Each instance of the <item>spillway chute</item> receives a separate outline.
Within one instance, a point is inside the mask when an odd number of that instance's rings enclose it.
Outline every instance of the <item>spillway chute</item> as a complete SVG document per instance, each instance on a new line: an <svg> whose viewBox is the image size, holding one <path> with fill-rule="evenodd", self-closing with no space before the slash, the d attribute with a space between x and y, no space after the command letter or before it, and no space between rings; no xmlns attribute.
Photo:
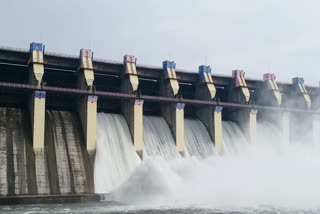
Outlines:
<svg viewBox="0 0 320 214"><path fill-rule="evenodd" d="M205 158L212 156L215 154L214 144L211 139L207 131L205 126L202 124L200 120L196 119L185 119L185 142L187 150L190 156L195 156L202 159Z"/></svg>
<svg viewBox="0 0 320 214"><path fill-rule="evenodd" d="M98 113L97 150L95 161L95 192L100 193L107 193L112 191L125 181L140 162L141 161L134 149L129 129L123 116L118 114L112 114Z"/></svg>
<svg viewBox="0 0 320 214"><path fill-rule="evenodd" d="M168 125L164 119L164 118L156 116L144 116L144 122L143 120L144 126L144 151L146 156L160 156L167 159L171 159L175 158L180 157L180 156L176 148L174 140Z"/></svg>

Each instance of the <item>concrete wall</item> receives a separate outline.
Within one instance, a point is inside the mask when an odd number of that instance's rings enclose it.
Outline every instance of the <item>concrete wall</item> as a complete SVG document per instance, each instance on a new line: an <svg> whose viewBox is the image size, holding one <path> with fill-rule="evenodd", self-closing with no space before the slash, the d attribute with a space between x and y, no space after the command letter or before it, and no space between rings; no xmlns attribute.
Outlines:
<svg viewBox="0 0 320 214"><path fill-rule="evenodd" d="M37 183L37 194L50 194L48 175L48 171L47 160L44 142L45 128L45 108L46 92L39 90L40 91L36 91L31 95L29 103L29 108L31 121L32 133L32 138L34 154L36 183ZM30 46L30 58L28 63L30 68L29 83L36 86L40 89L42 82L42 78L44 74L44 46L41 44L32 43Z"/></svg>
<svg viewBox="0 0 320 214"><path fill-rule="evenodd" d="M223 154L222 133L222 107L218 106L201 106L196 109L196 115L199 120L204 124L211 138L214 143L216 150L218 154ZM196 89L196 98L206 100L213 100L216 95L216 89L211 76L211 68L208 66L199 66L199 80Z"/></svg>
<svg viewBox="0 0 320 214"><path fill-rule="evenodd" d="M164 117L168 124L175 140L177 150L183 157L185 152L184 133L184 103L171 103L169 104L162 104L161 109L161 115ZM179 85L178 81L176 77L175 68L175 63L170 61L163 61L163 69L161 81L160 92L161 96L171 97L175 97L178 93L179 89Z"/></svg>
<svg viewBox="0 0 320 214"><path fill-rule="evenodd" d="M25 133L27 129L24 124L23 132L11 123L5 124L3 117L0 125L2 135L0 149L4 157L0 157L6 164L0 167L0 191L1 195L26 194L53 194L68 193L59 180L59 169L58 160L57 151L62 148L76 152L72 154L65 152L69 159L64 161L67 167L71 167L67 170L74 177L78 176L79 179L74 179L71 192L93 192L93 185L88 182L86 191L80 186L85 181L79 177L84 177L84 173L77 175L79 165L75 164L70 159L78 159L81 152L83 160L81 164L91 163L91 166L86 166L86 173L87 181L92 179L94 158L96 149L97 107L97 101L98 97L94 95L82 96L79 100L77 111L81 122L81 128L74 128L78 131L67 133L68 127L61 128L45 126L46 116L46 92L42 90L42 81L45 63L42 45L36 44L35 48L30 50L29 68L30 66L29 84L39 88L29 97L30 135L30 139L25 141L25 148L17 144L14 133L21 132ZM138 98L139 80L134 56L125 56L123 68L121 90L126 93L136 95L136 99L121 101L122 111L128 123L136 151L142 159L143 141L143 100ZM285 136L293 141L311 141L315 143L319 142L319 130L320 118L310 114L298 113L261 111L259 117L276 124L283 131ZM161 104L161 114L166 120L171 130L175 140L177 149L182 156L185 152L184 137L184 106L183 99L178 103L167 103ZM195 108L195 114L206 127L219 154L223 154L222 137L222 108L218 106L206 106L202 105ZM252 144L256 141L257 110L252 107L252 109L229 108L223 110L223 114L229 119L237 122L245 133ZM78 68L78 89L94 92L94 67L90 50L80 50L80 64ZM160 95L167 97L179 97L179 79L176 74L174 62L165 61L161 72ZM243 103L250 104L250 93L242 71L233 71L233 78L230 84L229 96L227 101L235 103ZM204 66L197 76L196 89L195 99L214 100L216 93L216 89L207 66ZM278 106L282 103L282 97L274 79L269 75L265 80L265 84L262 88L258 104ZM311 101L309 95L299 77L293 84L295 88L286 103L287 107L296 107L306 110L310 109ZM25 156L25 163L18 163L18 167L14 167L15 155ZM63 137L64 147L59 147L54 135L58 133ZM86 151L82 151L82 144L76 144L83 141L85 142ZM84 140L76 139L76 136L82 136L81 129L83 130ZM51 130L45 132L45 127ZM51 143L45 139L51 139ZM305 138L306 134L310 139Z"/></svg>
<svg viewBox="0 0 320 214"><path fill-rule="evenodd" d="M96 143L97 111L97 103L98 97L93 95L89 95L87 96L83 96L79 101L79 108L78 110L84 134L86 145L87 150L93 166L96 149ZM80 64L78 70L79 73L78 78L78 88L80 89L87 90L91 92L93 90L94 74L92 60L92 54L91 50L81 49L80 52Z"/></svg>
<svg viewBox="0 0 320 214"><path fill-rule="evenodd" d="M226 113L229 119L236 122L240 127L247 137L248 141L251 143L256 143L256 130L257 110L253 108L254 109L244 109L230 108ZM232 79L233 77L232 83L229 89L229 94L228 101L235 103L249 103L250 101L251 95L247 86L246 82L244 78L244 72L241 70L234 70L232 73Z"/></svg>
<svg viewBox="0 0 320 214"><path fill-rule="evenodd" d="M127 100L122 102L122 112L128 124L129 128L132 138L135 150L141 159L143 158L143 105L144 101L140 99L136 99L134 100ZM139 84L138 76L136 70L136 59L134 56L124 55L124 67L123 71L124 73L122 77L121 84L121 88L122 92L124 92L132 94L136 94Z"/></svg>

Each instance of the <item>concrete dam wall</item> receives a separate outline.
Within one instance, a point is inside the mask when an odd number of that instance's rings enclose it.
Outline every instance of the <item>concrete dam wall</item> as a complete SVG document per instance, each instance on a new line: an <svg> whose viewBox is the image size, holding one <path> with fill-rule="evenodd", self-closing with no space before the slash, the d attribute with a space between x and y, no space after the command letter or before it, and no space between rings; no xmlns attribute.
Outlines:
<svg viewBox="0 0 320 214"><path fill-rule="evenodd" d="M0 191L1 195L9 195L20 194L35 193L36 188L32 180L34 177L34 167L32 163L34 156L32 149L32 142L30 136L30 132L24 123L27 121L25 113L21 109L9 108L0 108L0 171Z"/></svg>
<svg viewBox="0 0 320 214"><path fill-rule="evenodd" d="M30 50L0 49L0 197L23 195L55 195L109 193L118 188L134 174L136 168L145 160L151 157L160 157L167 160L192 157L203 159L238 153L242 148L262 142L260 132L267 123L273 133L280 133L282 142L294 143L303 141L315 143L319 141L319 101L320 88L306 86L302 77L294 77L291 83L277 83L274 74L266 73L261 80L247 80L243 70L233 70L230 76L215 75L210 66L201 65L198 72L187 72L176 68L176 63L172 61L164 61L161 67L154 67L139 65L136 58L128 55L124 56L123 63L103 60L94 60L92 50L81 49L79 56L66 56L45 52L44 44L30 43Z"/></svg>
<svg viewBox="0 0 320 214"><path fill-rule="evenodd" d="M17 108L8 108L0 107L1 117L0 129L1 137L1 160L1 166L0 170L1 174L1 186L0 191L2 195L50 194L79 193L93 192L93 184L92 169L90 163L88 154L85 148L82 131L77 117L72 112L56 111L46 111L45 145L43 149L33 149L32 144L31 132L29 122L28 115L24 110Z"/></svg>

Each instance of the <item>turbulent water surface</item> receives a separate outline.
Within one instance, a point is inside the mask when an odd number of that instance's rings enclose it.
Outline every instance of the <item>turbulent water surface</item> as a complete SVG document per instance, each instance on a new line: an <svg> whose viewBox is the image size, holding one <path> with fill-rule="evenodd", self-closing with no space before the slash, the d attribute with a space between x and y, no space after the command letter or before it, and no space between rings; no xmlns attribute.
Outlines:
<svg viewBox="0 0 320 214"><path fill-rule="evenodd" d="M61 213L66 212L89 213L320 213L320 189L319 185L320 175L320 150L317 144L307 142L291 144L283 140L280 130L269 124L258 124L257 144L248 144L247 138L236 124L231 122L223 122L223 128L224 146L227 150L223 156L210 155L169 158L149 155L146 159L131 170L128 176L112 189L103 202L95 203L87 203L79 205L67 204L16 206L2 206L0 211L12 212L36 212ZM116 123L101 116L99 117L98 146L110 144L110 140L101 140L101 127L105 128L112 123L114 128ZM107 156L96 156L107 165L113 163ZM108 154L120 149L106 146L105 150L109 149ZM113 135L113 140L120 136L126 135L126 131ZM125 140L111 142L111 145L117 145ZM101 122L102 118L107 119L108 123ZM127 144L128 148L133 148L131 144ZM127 131L127 126L122 128ZM104 179L110 179L107 175Z"/></svg>
<svg viewBox="0 0 320 214"><path fill-rule="evenodd" d="M301 209L297 210L281 208L275 208L264 206L258 207L239 210L226 209L204 208L188 207L178 208L166 206L158 207L145 207L131 206L121 205L117 203L113 202L98 202L98 203L64 204L45 204L17 206L0 206L0 213L6 213L10 214L19 213L48 213L52 214L67 213L91 213L93 214L104 213L123 214L121 213L136 214L189 214L193 213L204 214L269 214L316 214L320 212L320 210L303 210Z"/></svg>

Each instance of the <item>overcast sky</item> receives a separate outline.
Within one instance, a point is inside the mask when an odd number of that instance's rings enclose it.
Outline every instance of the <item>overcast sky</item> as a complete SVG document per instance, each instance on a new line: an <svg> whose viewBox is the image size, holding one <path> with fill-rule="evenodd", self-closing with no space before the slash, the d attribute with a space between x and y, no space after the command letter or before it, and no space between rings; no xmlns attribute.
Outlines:
<svg viewBox="0 0 320 214"><path fill-rule="evenodd" d="M303 76L307 85L317 85L320 80L320 1L268 0L180 0L104 0L57 0L53 1L35 0L22 1L14 0L2 0L1 4L0 23L0 46L27 48L30 42L44 42L47 51L78 55L81 48L92 48L95 57L121 61L124 54L132 54L136 56L139 64L143 64L161 66L161 62L166 59L174 60L179 68L197 71L200 64L212 65L214 73L231 75L231 69L244 69L247 77L262 78L262 74L269 71L277 75L277 80L291 82L291 78L295 76Z"/></svg>

